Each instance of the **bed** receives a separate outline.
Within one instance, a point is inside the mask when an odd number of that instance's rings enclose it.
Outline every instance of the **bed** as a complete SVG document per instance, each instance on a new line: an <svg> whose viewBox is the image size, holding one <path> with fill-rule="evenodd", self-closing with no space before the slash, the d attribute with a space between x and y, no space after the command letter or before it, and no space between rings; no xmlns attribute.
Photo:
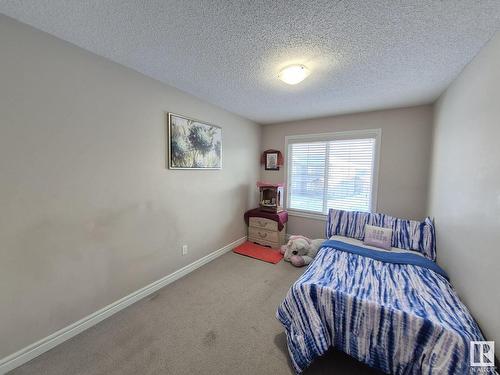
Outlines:
<svg viewBox="0 0 500 375"><path fill-rule="evenodd" d="M316 358L324 354L332 347L342 351L362 362L383 372L393 374L463 374L474 373L469 363L469 353L470 341L484 341L481 331L453 289L445 273L435 262L435 233L432 221L416 222L390 217L380 214L354 213L330 210L327 228L327 240L305 272L292 286L277 312L277 317L286 329L288 348L292 363L297 373L302 372ZM363 226L368 223L393 228L393 241L394 247L389 251L363 245ZM481 374L494 374L493 368L480 368Z"/></svg>

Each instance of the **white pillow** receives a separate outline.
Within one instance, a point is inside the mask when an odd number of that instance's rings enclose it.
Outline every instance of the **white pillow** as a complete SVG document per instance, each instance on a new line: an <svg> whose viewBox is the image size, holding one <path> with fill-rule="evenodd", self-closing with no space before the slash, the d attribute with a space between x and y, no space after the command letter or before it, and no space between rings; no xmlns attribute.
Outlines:
<svg viewBox="0 0 500 375"><path fill-rule="evenodd" d="M365 227L364 239L363 244L373 246L391 251L392 229L374 226L366 224Z"/></svg>

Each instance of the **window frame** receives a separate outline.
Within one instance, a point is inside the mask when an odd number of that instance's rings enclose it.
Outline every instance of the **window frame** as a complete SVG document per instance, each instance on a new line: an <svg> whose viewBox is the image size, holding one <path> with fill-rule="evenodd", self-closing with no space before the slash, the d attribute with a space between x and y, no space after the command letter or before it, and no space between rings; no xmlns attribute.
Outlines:
<svg viewBox="0 0 500 375"><path fill-rule="evenodd" d="M285 181L285 207L289 215L325 221L328 214L312 211L289 208L290 196L290 191L289 186L291 179L290 180L291 145L295 143L322 142L351 139L362 139L371 138L375 140L374 160L372 170L373 181L372 182L372 191L370 212L376 212L378 204L378 186L379 176L380 152L382 131L379 127L378 129L373 129L333 132L328 133L306 134L291 135L285 136L285 142L286 162L284 167Z"/></svg>

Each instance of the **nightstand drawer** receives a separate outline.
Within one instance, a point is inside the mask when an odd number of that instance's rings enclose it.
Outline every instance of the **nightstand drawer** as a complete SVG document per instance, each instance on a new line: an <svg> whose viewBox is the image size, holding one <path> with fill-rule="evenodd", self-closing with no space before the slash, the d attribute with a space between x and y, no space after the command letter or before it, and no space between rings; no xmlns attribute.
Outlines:
<svg viewBox="0 0 500 375"><path fill-rule="evenodd" d="M250 217L249 220L249 226L251 227L268 230L273 231L278 231L278 223L275 221L264 218L254 217Z"/></svg>
<svg viewBox="0 0 500 375"><path fill-rule="evenodd" d="M249 241L258 241L256 240L262 241L278 243L279 241L279 232L275 231L270 231L253 227L249 227Z"/></svg>

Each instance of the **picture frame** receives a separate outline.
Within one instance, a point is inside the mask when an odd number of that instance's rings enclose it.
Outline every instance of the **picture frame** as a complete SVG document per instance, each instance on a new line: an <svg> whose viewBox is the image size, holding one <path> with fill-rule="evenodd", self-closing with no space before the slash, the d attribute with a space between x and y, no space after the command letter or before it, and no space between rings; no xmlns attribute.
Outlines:
<svg viewBox="0 0 500 375"><path fill-rule="evenodd" d="M169 112L167 113L168 121L168 169L191 170L218 170L222 169L222 128L218 126L199 120L194 119L186 116Z"/></svg>
<svg viewBox="0 0 500 375"><path fill-rule="evenodd" d="M269 152L265 152L265 170L279 170L279 166L278 161L279 153L275 151L267 151Z"/></svg>

